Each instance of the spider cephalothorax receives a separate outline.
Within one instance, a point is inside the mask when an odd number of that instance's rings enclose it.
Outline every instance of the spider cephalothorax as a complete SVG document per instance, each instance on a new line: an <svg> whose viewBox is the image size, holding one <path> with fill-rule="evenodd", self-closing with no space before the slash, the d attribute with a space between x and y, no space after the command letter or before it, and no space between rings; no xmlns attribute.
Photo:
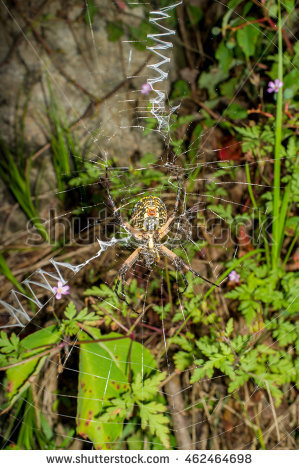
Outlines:
<svg viewBox="0 0 299 470"><path fill-rule="evenodd" d="M155 196L146 196L140 199L133 208L131 217L130 224L124 220L109 191L109 185L106 184L109 202L118 221L119 225L123 227L127 232L131 234L136 241L138 246L132 254L127 259L120 268L118 279L116 284L115 291L119 297L118 288L122 280L121 289L122 299L126 301L124 290L125 277L127 272L137 261L142 256L145 260L147 267L151 267L155 262L159 262L160 258L160 254L169 259L180 272L184 280L186 290L188 283L186 278L184 272L189 271L209 283L218 287L217 285L202 276L185 263L180 257L166 247L162 240L169 233L178 217L177 215L179 207L181 192L181 186L179 185L175 204L173 212L167 219L167 211L164 202L159 198Z"/></svg>

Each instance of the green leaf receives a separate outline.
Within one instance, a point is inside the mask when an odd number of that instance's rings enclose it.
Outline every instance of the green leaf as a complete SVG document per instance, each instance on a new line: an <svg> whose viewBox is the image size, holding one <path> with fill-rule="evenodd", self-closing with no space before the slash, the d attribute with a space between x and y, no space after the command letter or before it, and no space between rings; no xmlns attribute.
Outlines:
<svg viewBox="0 0 299 470"><path fill-rule="evenodd" d="M220 83L220 87L221 95L231 99L232 98L234 97L237 86L239 82L239 81L238 77L234 77L229 80L228 81L221 84Z"/></svg>
<svg viewBox="0 0 299 470"><path fill-rule="evenodd" d="M234 9L244 0L230 0L227 6L228 10L224 16L223 18L222 25L222 26L224 30L227 28L228 22L231 16L234 12Z"/></svg>
<svg viewBox="0 0 299 470"><path fill-rule="evenodd" d="M151 434L155 434L161 441L163 445L167 448L169 448L169 418L163 414L161 414L166 412L166 408L163 404L155 402L149 402L141 406L140 410L141 424L143 430L149 427Z"/></svg>
<svg viewBox="0 0 299 470"><path fill-rule="evenodd" d="M141 374L138 374L135 381L132 385L132 390L135 397L139 400L149 400L153 398L158 393L160 384L166 377L166 373L165 372L161 373L158 373L143 381Z"/></svg>
<svg viewBox="0 0 299 470"><path fill-rule="evenodd" d="M65 318L71 319L75 317L77 313L75 304L72 302L70 302L66 308L64 314L67 317Z"/></svg>
<svg viewBox="0 0 299 470"><path fill-rule="evenodd" d="M249 24L241 29L237 29L237 36L236 34L238 44L242 50L245 55L245 56L248 60L249 57L254 55L258 37L260 33L258 26Z"/></svg>
<svg viewBox="0 0 299 470"><path fill-rule="evenodd" d="M234 327L234 325L233 318L230 318L227 323L226 326L225 335L226 337L230 337L231 333L232 334Z"/></svg>
<svg viewBox="0 0 299 470"><path fill-rule="evenodd" d="M247 116L247 111L238 104L236 103L231 103L227 109L226 108L223 114L224 116L228 116L232 119L236 120L245 119Z"/></svg>
<svg viewBox="0 0 299 470"><path fill-rule="evenodd" d="M20 341L19 337L17 337L15 333L12 333L11 337L9 339L7 333L3 331L1 331L0 336L0 347L1 353L16 357L19 349L19 345Z"/></svg>
<svg viewBox="0 0 299 470"><path fill-rule="evenodd" d="M36 374L41 368L46 360L46 356L41 358L31 360L23 364L17 365L13 368L7 370L6 375L8 380L7 391L8 398L14 402L16 397L30 386L29 380L32 374ZM20 341L20 345L24 351L35 348L37 348L32 351L22 354L21 358L25 359L38 354L43 350L43 346L60 341L60 335L55 324L51 326L40 330L28 336Z"/></svg>
<svg viewBox="0 0 299 470"><path fill-rule="evenodd" d="M289 14L293 13L295 5L295 0L284 0L283 5L287 12Z"/></svg>
<svg viewBox="0 0 299 470"><path fill-rule="evenodd" d="M174 83L173 90L171 94L171 99L174 99L187 97L191 95L190 87L189 86L187 82L183 80L179 80Z"/></svg>
<svg viewBox="0 0 299 470"><path fill-rule="evenodd" d="M127 338L116 340L112 338L120 338L120 334L112 333L103 337L97 328L87 327L86 329L94 339L110 339L110 341L86 344L82 344L80 348L79 379L79 395L77 407L77 432L93 441L95 448L110 449L112 444L121 435L123 428L123 423L121 419L115 423L103 422L101 416L111 404L111 400L120 398L125 399L121 395L130 390L129 377L129 356L132 373L137 375L142 368L146 375L157 367L155 360L149 351L140 344ZM86 333L80 333L80 340L90 339Z"/></svg>
<svg viewBox="0 0 299 470"><path fill-rule="evenodd" d="M233 55L232 51L228 48L227 47L224 41L221 41L215 53L215 56L219 62L219 64L222 69L224 73L227 73L229 70L233 60Z"/></svg>
<svg viewBox="0 0 299 470"><path fill-rule="evenodd" d="M184 371L193 364L193 355L187 352L183 351L179 351L174 355L174 359L175 367L177 370Z"/></svg>

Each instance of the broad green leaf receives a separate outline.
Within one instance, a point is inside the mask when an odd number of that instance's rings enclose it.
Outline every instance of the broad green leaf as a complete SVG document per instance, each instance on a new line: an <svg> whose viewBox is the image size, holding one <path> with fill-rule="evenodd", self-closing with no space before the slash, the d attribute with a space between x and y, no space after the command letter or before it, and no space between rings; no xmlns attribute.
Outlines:
<svg viewBox="0 0 299 470"><path fill-rule="evenodd" d="M215 53L215 56L219 62L220 65L224 73L227 73L233 60L233 54L231 50L232 49L227 48L227 47L224 41L221 41Z"/></svg>
<svg viewBox="0 0 299 470"><path fill-rule="evenodd" d="M282 4L285 9L286 9L287 13L291 15L293 13L295 6L295 0L284 0L283 4Z"/></svg>
<svg viewBox="0 0 299 470"><path fill-rule="evenodd" d="M12 399L16 393L20 391L20 387L22 387L22 393L30 384L28 380L32 374L37 373L37 369L39 371L46 360L46 356L41 358L35 359L21 365L17 365L13 368L7 370L6 375L8 380L7 391L8 398ZM23 350L38 348L26 353L22 354L22 359L25 359L31 356L35 356L43 350L42 347L52 343L58 342L60 337L56 326L55 325L42 329L28 336L19 342Z"/></svg>
<svg viewBox="0 0 299 470"><path fill-rule="evenodd" d="M249 57L254 55L258 37L260 33L259 29L256 25L252 25L250 24L240 29L237 30L237 41L245 56L248 60Z"/></svg>
<svg viewBox="0 0 299 470"><path fill-rule="evenodd" d="M235 103L231 103L228 108L224 111L223 115L228 116L232 119L237 120L245 119L247 116L247 110L241 107L239 104Z"/></svg>
<svg viewBox="0 0 299 470"><path fill-rule="evenodd" d="M221 95L226 97L229 98L233 98L235 94L239 81L238 77L234 77L232 78L226 82L222 83L220 86Z"/></svg>
<svg viewBox="0 0 299 470"><path fill-rule="evenodd" d="M80 435L93 441L94 445L97 449L106 449L111 448L111 444L121 435L123 428L123 422L119 420L115 422L103 422L100 415L104 413L104 406L110 405L110 399L120 398L121 394L129 390L129 363L133 374L137 375L142 369L145 375L157 367L155 360L148 350L136 342L131 343L130 338L112 340L120 334L111 333L102 337L96 328L88 328L89 333L96 339L112 339L110 341L86 344L82 344L80 348L79 381L79 388L77 411L77 431ZM81 333L80 340L91 339L86 333Z"/></svg>

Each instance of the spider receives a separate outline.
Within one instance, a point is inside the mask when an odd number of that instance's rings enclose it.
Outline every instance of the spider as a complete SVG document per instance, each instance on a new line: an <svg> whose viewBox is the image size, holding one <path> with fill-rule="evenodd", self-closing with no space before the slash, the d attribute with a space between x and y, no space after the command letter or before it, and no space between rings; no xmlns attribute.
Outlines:
<svg viewBox="0 0 299 470"><path fill-rule="evenodd" d="M189 271L206 282L214 286L220 287L204 277L194 270L188 265L177 255L163 244L162 241L170 231L175 222L178 217L179 206L182 190L179 184L173 213L167 219L167 210L165 204L159 197L153 196L142 197L137 203L132 210L130 223L124 220L119 208L117 208L109 190L109 183L106 178L104 186L107 192L108 201L111 207L119 225L125 229L137 242L138 246L122 265L120 269L115 288L115 292L119 298L127 303L124 288L126 275L141 256L145 261L146 265L149 269L160 260L160 254L168 258L171 262L181 274L184 281L185 287L181 293L185 292L189 284L185 275L185 272ZM121 296L119 293L119 286L121 282Z"/></svg>

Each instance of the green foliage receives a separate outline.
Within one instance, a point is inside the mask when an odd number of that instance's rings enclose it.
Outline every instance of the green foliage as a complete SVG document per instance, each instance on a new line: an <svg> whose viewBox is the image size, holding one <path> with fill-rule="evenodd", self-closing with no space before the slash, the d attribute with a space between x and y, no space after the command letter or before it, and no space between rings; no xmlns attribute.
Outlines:
<svg viewBox="0 0 299 470"><path fill-rule="evenodd" d="M77 171L81 170L84 158L83 151L84 147L89 148L88 139L81 147L76 136L68 125L66 115L52 89L49 78L47 82L49 98L49 105L47 110L49 121L48 132L50 137L52 160L55 172L59 193L59 197L63 202L65 198L65 192L68 182L71 178L71 174L73 169Z"/></svg>
<svg viewBox="0 0 299 470"><path fill-rule="evenodd" d="M31 167L31 156L26 158L25 154L18 155L20 151L18 149L14 154L0 135L0 176L9 189L27 217L36 228L45 241L49 241L49 236L39 216L37 208L32 199L32 196L28 174ZM17 155L20 158L16 158Z"/></svg>
<svg viewBox="0 0 299 470"><path fill-rule="evenodd" d="M20 341L13 334L9 340L5 334L1 336L1 343L3 346L1 350L1 365L6 366L16 365L8 369L6 373L6 392L9 403L10 408L31 385L32 380L32 376L37 375L44 365L47 356L37 357L39 353L43 352L48 345L54 343L58 342L60 338L60 334L56 326L51 326L32 333Z"/></svg>
<svg viewBox="0 0 299 470"><path fill-rule="evenodd" d="M263 126L259 125L243 128L237 127L235 128L239 135L242 136L242 149L244 153L251 152L255 156L259 158L264 157L268 157L273 151L275 139L275 134L272 128L268 125Z"/></svg>
<svg viewBox="0 0 299 470"><path fill-rule="evenodd" d="M168 447L169 419L162 414L166 409L158 397L158 386L165 377L165 374L151 372L156 366L155 360L149 351L140 344L127 338L113 340L113 338L119 338L119 334L111 333L102 337L96 328L87 328L93 338L104 341L108 339L110 341L82 345L80 352L80 364L79 385L80 395L78 400L77 419L77 429L78 433L89 437L97 448L97 443L101 441L101 448L110 448L121 436L124 426L124 421L134 416L143 430L150 426L150 432L159 438L164 447ZM89 338L85 333L80 333L80 340ZM143 380L140 372L141 366L144 372ZM94 396L98 396L99 400L95 402ZM130 377L134 378L130 384Z"/></svg>
<svg viewBox="0 0 299 470"><path fill-rule="evenodd" d="M190 93L190 88L188 84L188 83L183 80L179 80L174 83L173 88L171 95L171 99L179 99L190 96L191 92Z"/></svg>
<svg viewBox="0 0 299 470"><path fill-rule="evenodd" d="M165 373L161 374L157 373L143 381L140 372L136 377L131 386L131 390L122 394L120 398L111 400L112 406L106 406L104 415L101 415L101 420L111 422L130 419L134 415L140 418L141 427L144 431L148 429L153 436L157 436L165 448L169 448L169 418L165 416L166 408L164 404L152 400L157 396L157 393L161 382L165 377Z"/></svg>
<svg viewBox="0 0 299 470"><path fill-rule="evenodd" d="M260 33L259 28L257 25L248 25L240 29L237 30L237 34L236 36L238 45L239 45L243 52L246 58L247 59L255 54L256 46ZM250 21L250 18L247 19Z"/></svg>
<svg viewBox="0 0 299 470"><path fill-rule="evenodd" d="M270 311L271 312L283 309L288 309L289 313L294 313L298 311L299 305L298 299L296 299L295 291L298 289L298 277L296 278L295 274L287 275L281 280L281 288L278 283L279 279L277 273L269 272L267 266L265 265L258 267L255 266L254 271L246 276L246 283L243 283L225 295L228 299L239 299L238 308L245 318L248 326L252 325L262 313Z"/></svg>
<svg viewBox="0 0 299 470"><path fill-rule="evenodd" d="M234 120L239 120L243 119L247 117L247 111L241 106L237 103L231 103L228 108L224 111L223 115L226 116L226 115L230 118Z"/></svg>
<svg viewBox="0 0 299 470"><path fill-rule="evenodd" d="M13 332L10 337L11 338L8 338L7 333L3 331L1 331L0 336L0 350L1 354L8 354L11 358L16 357L18 357L19 353L20 340L18 336Z"/></svg>
<svg viewBox="0 0 299 470"><path fill-rule="evenodd" d="M78 313L75 306L73 302L70 302L65 310L64 315L67 318L62 321L61 328L65 334L71 336L75 335L79 332L80 328L78 322L82 323L89 322L89 324L99 319L99 316L92 312L88 312L87 307L82 310Z"/></svg>
<svg viewBox="0 0 299 470"><path fill-rule="evenodd" d="M125 317L130 314L131 318L136 316L129 307L129 306L122 302L113 289L108 286L102 283L99 287L95 286L85 291L85 295L88 295L99 299L99 301L95 303L93 307L97 315L105 318L105 324L109 325L114 321L107 314L118 317L118 312L121 312L122 316ZM142 297L143 293L140 289L137 288L137 282L135 278L127 285L127 293L128 301L129 305L136 306Z"/></svg>
<svg viewBox="0 0 299 470"><path fill-rule="evenodd" d="M22 286L17 280L13 274L6 261L2 254L0 252L0 270L1 274L7 278L13 285L17 287L17 288L20 292L24 292L24 290Z"/></svg>

